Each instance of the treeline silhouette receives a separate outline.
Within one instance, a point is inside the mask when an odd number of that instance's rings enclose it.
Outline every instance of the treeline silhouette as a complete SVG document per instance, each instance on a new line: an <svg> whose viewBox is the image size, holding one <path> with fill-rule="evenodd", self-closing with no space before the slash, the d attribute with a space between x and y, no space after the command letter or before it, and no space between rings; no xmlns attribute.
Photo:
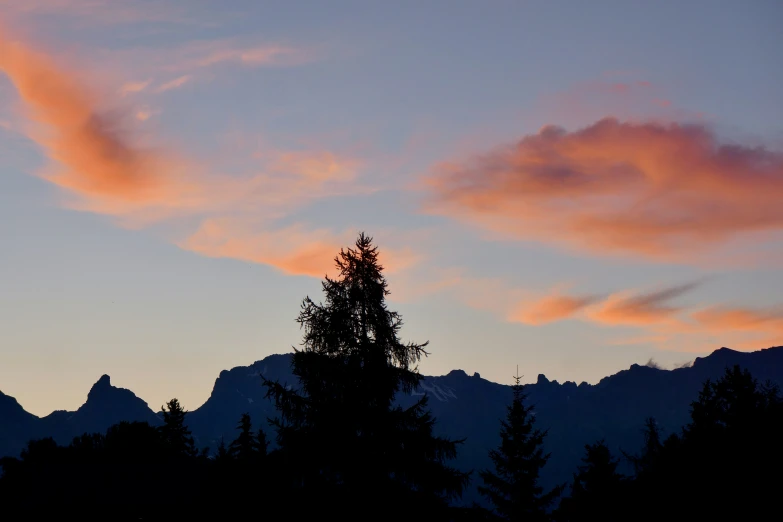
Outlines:
<svg viewBox="0 0 783 522"><path fill-rule="evenodd" d="M691 408L691 422L680 431L664 437L651 417L644 425L644 445L637 452L613 455L604 440L589 444L571 483L544 492L538 476L550 457L543 449L547 432L535 425L535 410L517 376L506 418L499 423L500 446L490 452L493 469L462 472L449 465L463 441L435 436L426 394L406 409L394 403L395 394L415 391L421 379L417 366L428 345L400 341L401 317L386 307L387 286L372 238L361 233L354 248L342 249L335 260L340 276L323 280L324 303L304 299L298 320L304 331L302 348L295 348L291 365L299 387L260 378L277 410L276 418L257 420L245 414L238 421L235 440L221 441L216 451L199 450L186 424L186 410L174 398L162 408L162 427L139 422L121 422L102 434L85 434L60 447L50 438L31 441L18 458L0 458L0 516L1 520L54 519L97 520L171 520L238 517L355 520L400 519L439 521L480 520L541 521L700 519L757 519L779 511L775 497L781 486L783 403L778 387L760 383L736 365L716 382L707 381ZM471 480L477 480L488 506L460 506L461 495ZM621 458L631 464L633 472L621 475ZM266 432L276 435L271 445Z"/></svg>

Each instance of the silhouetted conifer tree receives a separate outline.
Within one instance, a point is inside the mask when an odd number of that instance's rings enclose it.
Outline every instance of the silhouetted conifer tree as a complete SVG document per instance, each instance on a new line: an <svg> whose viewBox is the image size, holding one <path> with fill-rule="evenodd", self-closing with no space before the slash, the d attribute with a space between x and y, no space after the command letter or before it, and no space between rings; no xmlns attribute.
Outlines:
<svg viewBox="0 0 783 522"><path fill-rule="evenodd" d="M548 510L562 490L562 485L545 493L539 483L539 474L551 455L544 454L542 446L546 432L534 428L533 407L525 405L526 393L518 375L513 386L513 400L509 406L506 420L501 422L501 443L498 449L489 452L496 471L483 470L480 474L485 486L479 486L479 490L494 506L501 518L511 521L529 521L546 520L548 516Z"/></svg>
<svg viewBox="0 0 783 522"><path fill-rule="evenodd" d="M415 365L426 353L425 344L404 343L398 338L402 322L399 313L387 310L385 299L389 292L372 238L361 233L353 248L341 250L335 261L339 274L337 279L326 277L322 284L326 302L318 305L307 296L297 320L304 330L303 349L294 349L292 369L301 386L299 390L289 389L277 382L264 381L281 414L280 418L272 421L277 429L279 446L291 463L292 483L312 502L318 502L320 514L329 513L354 519L367 519L379 516L379 509L386 516L407 513L411 516L424 517L444 512L449 500L461 494L468 477L445 465L445 460L455 458L457 442L433 436L434 420L428 411L426 395L407 410L393 404L396 392L411 393L422 379ZM417 515L410 512L415 504Z"/></svg>
<svg viewBox="0 0 783 522"><path fill-rule="evenodd" d="M268 447L269 443L267 439L266 434L263 429L260 428L257 433L254 443L254 449L257 453L260 459L262 459L267 456L268 452Z"/></svg>
<svg viewBox="0 0 783 522"><path fill-rule="evenodd" d="M237 428L240 432L236 439L230 444L229 449L230 454L235 458L239 460L246 461L253 459L256 453L256 443L254 435L252 431L252 425L250 415L246 413L241 416L241 418Z"/></svg>
<svg viewBox="0 0 783 522"><path fill-rule="evenodd" d="M226 447L226 446L222 436L221 440L217 448L215 459L218 462L224 462L230 459L231 457Z"/></svg>
<svg viewBox="0 0 783 522"><path fill-rule="evenodd" d="M574 475L570 496L562 499L555 516L556 520L564 522L585 521L618 521L626 519L628 515L623 502L625 494L624 487L626 478L617 471L619 461L613 458L609 449L602 439L594 444L585 444L585 455L582 459L583 465L579 466L577 471Z"/></svg>
<svg viewBox="0 0 783 522"><path fill-rule="evenodd" d="M163 420L164 424L160 429L161 434L165 443L174 454L192 457L198 455L192 435L185 423L186 412L175 397L162 407Z"/></svg>
<svg viewBox="0 0 783 522"><path fill-rule="evenodd" d="M624 456L632 465L637 476L650 470L656 463L663 446L661 439L661 432L656 420L652 416L645 419L643 431L643 445L642 450L639 455L630 454L623 452Z"/></svg>

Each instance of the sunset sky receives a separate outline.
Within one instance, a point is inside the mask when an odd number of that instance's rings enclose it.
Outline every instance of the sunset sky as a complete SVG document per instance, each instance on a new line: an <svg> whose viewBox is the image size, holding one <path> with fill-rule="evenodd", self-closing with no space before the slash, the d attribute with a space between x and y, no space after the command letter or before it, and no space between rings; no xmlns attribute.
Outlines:
<svg viewBox="0 0 783 522"><path fill-rule="evenodd" d="M430 341L431 354L419 369L436 376L457 368L508 384L517 366L528 383L544 372L550 379L592 382L650 358L669 369L722 347L751 351L783 343L783 3L777 0L660 2L477 0L408 1L0 0L0 389L37 415L79 407L93 383L104 373L157 408L173 396L193 410L206 400L219 371L292 350L302 337L295 320L303 297L321 298L320 278L332 272L334 255L365 230L378 243L390 286L389 306L403 314L403 340Z"/></svg>

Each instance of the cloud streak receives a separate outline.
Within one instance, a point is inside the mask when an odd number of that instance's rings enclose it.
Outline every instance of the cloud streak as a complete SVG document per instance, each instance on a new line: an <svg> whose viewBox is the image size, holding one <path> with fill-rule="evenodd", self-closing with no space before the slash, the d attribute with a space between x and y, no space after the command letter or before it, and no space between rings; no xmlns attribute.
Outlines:
<svg viewBox="0 0 783 522"><path fill-rule="evenodd" d="M123 96L144 91L151 83L153 80L149 79L145 81L133 82L129 82L122 85L120 89L120 92Z"/></svg>
<svg viewBox="0 0 783 522"><path fill-rule="evenodd" d="M235 219L212 219L204 221L195 233L178 244L181 248L214 258L227 258L273 266L287 275L303 275L320 278L325 275L336 276L333 259L340 248L354 244L357 232L350 230L337 234L328 229L308 229L302 223L275 230L265 230L263 226L258 226ZM417 263L420 258L410 249L385 248L380 254L379 261L388 273L395 273L404 270Z"/></svg>
<svg viewBox="0 0 783 522"><path fill-rule="evenodd" d="M244 43L229 39L215 40L191 41L160 56L154 58L162 70L182 72L186 74L192 74L196 70L232 64L238 66L249 68L262 67L277 67L303 65L315 59L315 53L309 49L275 43Z"/></svg>
<svg viewBox="0 0 783 522"><path fill-rule="evenodd" d="M156 88L156 92L162 93L171 90L177 89L183 86L191 80L191 75L183 75L164 83Z"/></svg>
<svg viewBox="0 0 783 522"><path fill-rule="evenodd" d="M734 241L752 238L757 234L783 231L783 208L778 203L783 197L783 154L759 148L721 144L705 126L649 123L624 123L610 117L573 133L551 125L511 145L465 161L440 164L425 180L428 193L425 212L448 216L510 238L543 242L594 255L620 255L658 261L696 262Z"/></svg>
<svg viewBox="0 0 783 522"><path fill-rule="evenodd" d="M700 283L689 283L652 292L637 294L630 294L626 292L611 295L594 310L587 315L592 321L604 324L613 325L642 326L664 323L676 320L676 315L680 313L681 308L670 305L670 301L696 288Z"/></svg>
<svg viewBox="0 0 783 522"><path fill-rule="evenodd" d="M557 293L552 293L539 300L529 303L523 303L517 306L509 316L509 320L531 325L541 325L570 318L596 302L601 298L595 295L581 296L570 296Z"/></svg>
<svg viewBox="0 0 783 522"><path fill-rule="evenodd" d="M642 333L608 341L613 345L649 344L662 349L673 349L696 352L713 349L716 342L739 349L757 349L761 346L771 346L783 343L783 305L758 308L722 305L705 306L701 305L678 306L673 303L676 299L689 293L700 286L700 281L646 292L630 291L615 292L605 297L595 295L583 296L573 296L554 291L539 299L521 302L508 316L508 320L537 326L556 321L572 318L602 326L628 328L635 328Z"/></svg>

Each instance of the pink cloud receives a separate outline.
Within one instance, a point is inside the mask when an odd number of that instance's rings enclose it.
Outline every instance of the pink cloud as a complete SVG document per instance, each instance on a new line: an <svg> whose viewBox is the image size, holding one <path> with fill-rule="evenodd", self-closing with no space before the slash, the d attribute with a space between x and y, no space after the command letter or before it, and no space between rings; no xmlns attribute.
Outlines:
<svg viewBox="0 0 783 522"><path fill-rule="evenodd" d="M341 247L352 245L357 235L353 230L336 234L327 229L309 229L299 223L282 229L270 230L237 219L212 219L204 221L196 232L178 245L182 248L210 257L227 258L270 265L289 275L302 275L320 278L326 275L336 277L334 259ZM386 248L380 251L379 261L387 273L394 273L408 268L417 263L420 258L413 250L406 248L397 250Z"/></svg>
<svg viewBox="0 0 783 522"><path fill-rule="evenodd" d="M677 320L677 315L681 312L681 308L668 304L671 300L684 294L695 288L699 283L691 283L647 293L633 294L626 292L613 294L588 313L589 319L602 324L615 325L644 326L654 324L668 323Z"/></svg>
<svg viewBox="0 0 783 522"><path fill-rule="evenodd" d="M598 300L599 296L570 296L554 292L532 302L521 303L509 314L509 320L532 325L540 325L570 318Z"/></svg>
<svg viewBox="0 0 783 522"><path fill-rule="evenodd" d="M430 196L425 208L426 212L448 216L512 238L538 241L596 255L629 255L648 260L696 262L735 240L763 238L757 234L783 231L783 157L781 153L758 148L721 144L707 128L697 125L623 123L609 117L572 133L550 125L514 144L465 161L440 164L426 180Z"/></svg>
<svg viewBox="0 0 783 522"><path fill-rule="evenodd" d="M35 127L29 136L42 147L53 162L49 170L42 175L51 182L87 200L99 201L106 213L120 213L144 207L185 207L199 204L204 194L200 194L199 187L186 177L183 163L171 153L162 150L144 147L136 143L126 130L128 122L121 114L99 111L100 97L81 85L78 72L59 69L46 55L34 51L19 42L0 39L0 70L6 73L16 88Z"/></svg>
<svg viewBox="0 0 783 522"><path fill-rule="evenodd" d="M783 307L755 308L730 307L726 306L713 306L692 313L691 317L701 327L717 332L737 330L756 332L760 332L770 336L777 336L778 341L783 340Z"/></svg>

